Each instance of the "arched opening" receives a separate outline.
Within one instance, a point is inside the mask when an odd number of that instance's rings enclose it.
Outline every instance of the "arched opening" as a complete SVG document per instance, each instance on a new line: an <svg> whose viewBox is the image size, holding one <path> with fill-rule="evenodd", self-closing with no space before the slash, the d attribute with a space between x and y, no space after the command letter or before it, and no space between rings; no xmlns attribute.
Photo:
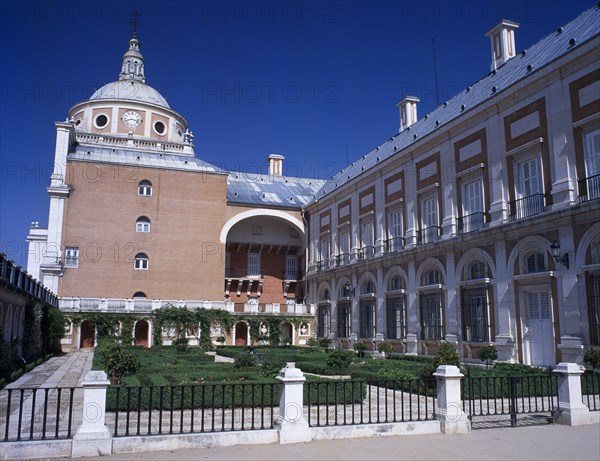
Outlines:
<svg viewBox="0 0 600 461"><path fill-rule="evenodd" d="M147 321L143 320L139 320L135 325L135 331L134 335L135 341L135 346L149 347L148 346L149 325Z"/></svg>
<svg viewBox="0 0 600 461"><path fill-rule="evenodd" d="M248 342L247 338L248 334L248 328L246 322L238 322L235 327L235 346L246 346Z"/></svg>
<svg viewBox="0 0 600 461"><path fill-rule="evenodd" d="M288 324L287 322L282 324L282 342L284 345L288 343L293 344L293 327L289 322Z"/></svg>
<svg viewBox="0 0 600 461"><path fill-rule="evenodd" d="M94 348L95 342L95 323L88 320L86 320L81 323L80 330L80 348L85 349Z"/></svg>

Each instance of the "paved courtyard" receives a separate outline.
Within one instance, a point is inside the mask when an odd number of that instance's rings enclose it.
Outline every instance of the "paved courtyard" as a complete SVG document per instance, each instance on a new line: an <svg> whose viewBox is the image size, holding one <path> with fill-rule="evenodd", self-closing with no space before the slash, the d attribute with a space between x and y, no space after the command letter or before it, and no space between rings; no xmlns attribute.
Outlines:
<svg viewBox="0 0 600 461"><path fill-rule="evenodd" d="M338 440L318 441L302 444L280 445L276 444L226 447L113 455L96 458L83 458L87 460L146 460L200 460L223 461L243 460L247 461L292 460L304 461L337 460L349 461L454 460L599 460L600 456L600 425L573 427L557 425L477 430L469 434L453 435L388 436Z"/></svg>

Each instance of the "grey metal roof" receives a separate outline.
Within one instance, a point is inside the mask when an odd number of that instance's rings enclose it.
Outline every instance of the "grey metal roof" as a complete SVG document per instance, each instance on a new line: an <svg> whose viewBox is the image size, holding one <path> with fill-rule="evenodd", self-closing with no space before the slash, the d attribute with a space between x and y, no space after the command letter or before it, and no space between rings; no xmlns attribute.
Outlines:
<svg viewBox="0 0 600 461"><path fill-rule="evenodd" d="M238 172L230 172L228 178L227 197L228 203L237 204L300 209L310 201L325 182L324 180L279 176L275 176Z"/></svg>
<svg viewBox="0 0 600 461"><path fill-rule="evenodd" d="M107 84L95 91L89 99L92 100L104 99L115 100L129 100L141 102L145 102L158 105L163 107L170 108L166 100L157 90L146 84L138 81L128 80L119 80Z"/></svg>
<svg viewBox="0 0 600 461"><path fill-rule="evenodd" d="M85 146L77 145L75 152L67 154L69 160L91 161L105 163L130 165L154 168L183 170L210 173L225 173L223 170L209 163L192 156L180 155L152 152L145 152L139 149L133 150L118 148L94 146Z"/></svg>
<svg viewBox="0 0 600 461"><path fill-rule="evenodd" d="M396 154L400 154L407 147L430 134L440 127L459 117L480 104L496 96L504 90L524 79L546 65L571 51L600 33L600 10L597 5L584 12L575 19L547 36L523 52L508 60L504 65L488 74L478 81L435 109L429 114L415 123L407 129L391 137L388 141L377 147L348 166L329 179L317 193L315 198L319 199L374 167L382 161ZM570 41L575 38L575 43Z"/></svg>

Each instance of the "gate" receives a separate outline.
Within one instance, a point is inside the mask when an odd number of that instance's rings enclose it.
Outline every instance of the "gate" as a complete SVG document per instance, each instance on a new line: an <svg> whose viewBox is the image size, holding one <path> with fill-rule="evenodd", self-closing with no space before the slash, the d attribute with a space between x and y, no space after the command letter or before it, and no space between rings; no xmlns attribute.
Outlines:
<svg viewBox="0 0 600 461"><path fill-rule="evenodd" d="M463 410L468 416L471 421L473 429L504 426L515 427L520 424L554 423L554 418L559 410L557 378L550 374L537 374L537 375L478 377L467 376L462 383L462 390Z"/></svg>

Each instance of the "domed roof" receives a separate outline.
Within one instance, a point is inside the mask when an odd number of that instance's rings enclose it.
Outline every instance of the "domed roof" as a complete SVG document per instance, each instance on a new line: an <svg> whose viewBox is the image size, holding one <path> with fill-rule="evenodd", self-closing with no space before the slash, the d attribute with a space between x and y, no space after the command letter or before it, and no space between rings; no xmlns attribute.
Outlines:
<svg viewBox="0 0 600 461"><path fill-rule="evenodd" d="M136 80L119 80L107 84L98 89L90 98L90 100L107 99L111 99L128 100L148 103L157 105L168 108L170 107L166 100L157 90L146 84Z"/></svg>

